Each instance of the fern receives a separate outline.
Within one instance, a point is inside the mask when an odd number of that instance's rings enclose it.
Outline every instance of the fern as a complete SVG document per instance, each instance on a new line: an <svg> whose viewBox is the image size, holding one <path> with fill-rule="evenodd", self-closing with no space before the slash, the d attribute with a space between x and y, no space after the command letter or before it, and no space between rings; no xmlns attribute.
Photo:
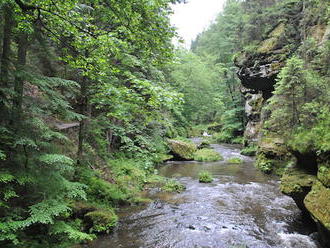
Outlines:
<svg viewBox="0 0 330 248"><path fill-rule="evenodd" d="M68 237L67 238L76 242L85 241L89 241L94 239L95 237L95 235L85 233L78 230L79 226L80 223L75 222L67 223L63 221L57 221L51 226L50 233L52 235L61 235L63 234Z"/></svg>
<svg viewBox="0 0 330 248"><path fill-rule="evenodd" d="M72 166L74 162L72 159L64 155L56 154L46 154L39 156L39 161L43 164L50 166L64 172L67 171L73 171L74 169Z"/></svg>
<svg viewBox="0 0 330 248"><path fill-rule="evenodd" d="M71 209L64 203L54 199L47 199L49 200L44 200L34 205L29 208L30 217L25 222L29 225L36 223L47 224L53 224L54 222L55 217L68 213Z"/></svg>

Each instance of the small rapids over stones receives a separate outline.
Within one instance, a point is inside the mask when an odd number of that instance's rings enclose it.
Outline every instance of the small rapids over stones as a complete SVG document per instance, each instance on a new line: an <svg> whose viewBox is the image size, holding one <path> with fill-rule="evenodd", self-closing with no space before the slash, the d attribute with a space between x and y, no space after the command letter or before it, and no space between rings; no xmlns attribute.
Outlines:
<svg viewBox="0 0 330 248"><path fill-rule="evenodd" d="M174 177L186 186L186 191L180 194L155 191L150 193L155 201L144 207L132 207L124 210L119 226L112 235L105 236L90 244L89 248L226 248L320 248L310 231L307 223L302 222L300 213L292 199L279 193L278 179L262 174L254 168L252 158L240 155L237 147L229 145L212 145L212 147L224 157L224 161L210 163L190 162L168 162L160 170L160 174L170 178ZM202 169L212 172L215 180L209 184L198 183L198 174ZM225 161L231 157L241 158L244 162L240 164L230 164Z"/></svg>

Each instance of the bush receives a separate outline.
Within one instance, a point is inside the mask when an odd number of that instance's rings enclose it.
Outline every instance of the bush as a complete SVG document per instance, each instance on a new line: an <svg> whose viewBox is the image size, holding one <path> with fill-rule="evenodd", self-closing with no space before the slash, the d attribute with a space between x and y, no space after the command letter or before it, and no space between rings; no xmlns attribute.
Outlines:
<svg viewBox="0 0 330 248"><path fill-rule="evenodd" d="M227 160L228 163L233 164L239 164L243 163L243 160L239 158L235 157L233 158L231 158Z"/></svg>
<svg viewBox="0 0 330 248"><path fill-rule="evenodd" d="M212 149L209 149L206 148L199 150L195 152L194 156L194 160L203 162L207 162L223 160L223 157L217 152Z"/></svg>
<svg viewBox="0 0 330 248"><path fill-rule="evenodd" d="M213 180L213 178L210 172L206 171L201 171L198 176L199 178L199 182L202 183L211 183Z"/></svg>
<svg viewBox="0 0 330 248"><path fill-rule="evenodd" d="M167 192L175 192L180 193L184 191L185 190L185 186L179 182L174 180L170 180L162 187L162 191L163 190Z"/></svg>

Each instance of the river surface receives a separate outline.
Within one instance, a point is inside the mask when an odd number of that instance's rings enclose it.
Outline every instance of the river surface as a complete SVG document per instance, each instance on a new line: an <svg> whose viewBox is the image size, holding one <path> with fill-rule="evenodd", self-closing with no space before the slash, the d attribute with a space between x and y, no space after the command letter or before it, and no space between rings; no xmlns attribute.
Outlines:
<svg viewBox="0 0 330 248"><path fill-rule="evenodd" d="M224 161L210 163L192 162L169 162L160 168L160 174L167 177L175 178L187 187L183 193L165 193L155 189L149 192L154 201L145 207L130 207L122 211L120 224L113 234L100 238L87 247L94 248L316 248L320 247L312 237L308 223L303 223L300 213L292 199L280 193L278 179L261 173L253 167L254 159L240 155L237 147L229 145L212 145L214 149L224 157ZM202 170L206 170L211 172L215 178L213 182L209 184L198 183L198 173ZM230 164L225 161L233 157L239 157L245 162L241 164Z"/></svg>

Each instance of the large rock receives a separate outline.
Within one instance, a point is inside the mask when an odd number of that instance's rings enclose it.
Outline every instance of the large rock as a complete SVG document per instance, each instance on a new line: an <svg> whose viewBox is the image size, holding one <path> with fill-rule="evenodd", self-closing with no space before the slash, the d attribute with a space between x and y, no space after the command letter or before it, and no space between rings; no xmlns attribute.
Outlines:
<svg viewBox="0 0 330 248"><path fill-rule="evenodd" d="M280 188L283 193L293 198L296 204L303 212L307 216L312 218L316 224L320 238L325 247L329 247L330 243L330 188L326 186L329 182L329 171L327 165L321 165L317 177L306 170L296 169L291 169L285 172L281 179L281 184Z"/></svg>
<svg viewBox="0 0 330 248"><path fill-rule="evenodd" d="M168 140L168 145L171 151L171 154L175 157L172 159L177 160L185 160L189 161L194 159L194 154L197 150L197 148L195 144L191 143L172 139L173 140Z"/></svg>
<svg viewBox="0 0 330 248"><path fill-rule="evenodd" d="M305 206L304 201L304 200L306 196L311 190L313 185L316 181L316 176L308 174L304 171L296 169L292 169L290 170L285 172L282 177L281 179L281 183L280 188L281 192L293 198L293 199L297 205L305 214L309 212L308 211Z"/></svg>
<svg viewBox="0 0 330 248"><path fill-rule="evenodd" d="M330 189L326 187L320 182L318 180L313 186L311 191L307 195L304 200L304 203L307 209L316 223L321 240L325 247L330 247Z"/></svg>

